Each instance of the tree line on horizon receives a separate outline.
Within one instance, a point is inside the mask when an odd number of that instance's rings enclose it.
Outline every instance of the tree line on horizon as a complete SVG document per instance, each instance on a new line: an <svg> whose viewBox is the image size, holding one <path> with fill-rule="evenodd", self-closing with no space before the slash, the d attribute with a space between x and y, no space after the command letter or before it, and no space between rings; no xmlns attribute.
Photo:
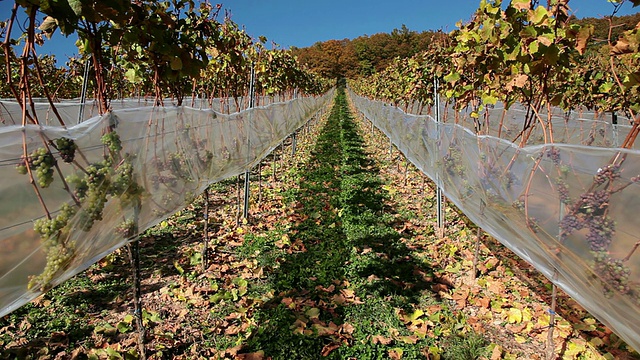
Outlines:
<svg viewBox="0 0 640 360"><path fill-rule="evenodd" d="M328 78L358 78L368 76L383 70L397 58L409 58L427 49L432 42L438 41L444 44L449 43L451 35L441 30L413 31L403 24L400 29L394 29L389 33L379 33L371 35L363 35L353 39L319 41L309 47L301 48L291 47L292 54L310 70ZM573 15L569 22L584 26L593 26L594 31L592 37L593 41L589 45L591 51L595 51L599 46L606 45L609 38L609 31L611 27L611 41L615 41L624 32L635 28L640 22L640 12L634 14L622 16L609 16L601 18L587 17L579 19Z"/></svg>

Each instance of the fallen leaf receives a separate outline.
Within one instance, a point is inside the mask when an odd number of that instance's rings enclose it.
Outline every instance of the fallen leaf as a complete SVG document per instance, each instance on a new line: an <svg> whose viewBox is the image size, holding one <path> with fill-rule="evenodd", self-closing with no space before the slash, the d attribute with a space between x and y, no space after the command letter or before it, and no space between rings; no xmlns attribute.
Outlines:
<svg viewBox="0 0 640 360"><path fill-rule="evenodd" d="M447 293L449 289L447 285L437 283L437 284L432 285L431 290L437 293Z"/></svg>
<svg viewBox="0 0 640 360"><path fill-rule="evenodd" d="M492 353L490 357L490 360L498 360L502 359L502 346L498 345L496 345L493 349Z"/></svg>
<svg viewBox="0 0 640 360"><path fill-rule="evenodd" d="M516 334L514 334L515 341L519 344L523 344L527 342L527 338L524 337L520 335Z"/></svg>
<svg viewBox="0 0 640 360"><path fill-rule="evenodd" d="M372 342L373 344L377 344L379 343L383 345L389 345L392 341L392 339L391 338L387 338L381 335L374 335L372 338Z"/></svg>
<svg viewBox="0 0 640 360"><path fill-rule="evenodd" d="M288 307L292 309L296 307L295 306L293 298L288 297L281 299L281 303Z"/></svg>
<svg viewBox="0 0 640 360"><path fill-rule="evenodd" d="M232 326L227 327L224 332L227 335L235 335L241 332L242 329L241 326L232 325Z"/></svg>
<svg viewBox="0 0 640 360"><path fill-rule="evenodd" d="M316 308L309 308L305 313L309 318L314 319L314 318L316 319L318 318L320 313L320 309Z"/></svg>
<svg viewBox="0 0 640 360"><path fill-rule="evenodd" d="M331 284L328 288L326 288L321 285L316 286L316 289L322 291L329 293L333 292L335 289L335 285Z"/></svg>
<svg viewBox="0 0 640 360"><path fill-rule="evenodd" d="M522 322L522 311L516 308L510 308L507 313L507 321L512 324L518 324Z"/></svg>
<svg viewBox="0 0 640 360"><path fill-rule="evenodd" d="M481 298L476 298L475 305L480 307L483 308L488 309L490 306L490 299L486 297L479 297Z"/></svg>
<svg viewBox="0 0 640 360"><path fill-rule="evenodd" d="M457 304L459 308L465 308L467 304L467 299L469 295L469 291L468 289L460 292L455 292L452 296L453 300L456 301Z"/></svg>
<svg viewBox="0 0 640 360"><path fill-rule="evenodd" d="M338 326L332 322L327 326L324 326L320 324L313 324L313 328L315 328L317 332L318 336L332 335L336 333L338 330Z"/></svg>
<svg viewBox="0 0 640 360"><path fill-rule="evenodd" d="M321 352L321 356L328 356L331 352L340 347L340 345L341 344L332 342L324 346Z"/></svg>
<svg viewBox="0 0 640 360"><path fill-rule="evenodd" d="M337 305L344 305L347 301L347 299L341 294L337 294L333 296L331 302Z"/></svg>
<svg viewBox="0 0 640 360"><path fill-rule="evenodd" d="M495 294L502 294L505 292L505 288L503 284L497 281L487 282L487 289L491 292Z"/></svg>
<svg viewBox="0 0 640 360"><path fill-rule="evenodd" d="M236 346L229 348L226 349L225 352L226 353L232 356L236 356L241 349L242 347L242 345L236 345Z"/></svg>
<svg viewBox="0 0 640 360"><path fill-rule="evenodd" d="M394 360L398 360L402 359L403 354L403 350L400 348L395 348L388 351L388 353L389 357Z"/></svg>
<svg viewBox="0 0 640 360"><path fill-rule="evenodd" d="M401 341L407 344L416 344L419 340L419 338L418 337L414 335L409 335L411 336L402 336L398 339Z"/></svg>
<svg viewBox="0 0 640 360"><path fill-rule="evenodd" d="M404 323L413 323L419 318L424 315L424 312L422 310L418 309L413 312L414 313L408 314L401 314L402 319Z"/></svg>
<svg viewBox="0 0 640 360"><path fill-rule="evenodd" d="M355 329L351 324L347 323L343 323L341 326L342 330L343 333L348 334L352 334L355 330Z"/></svg>
<svg viewBox="0 0 640 360"><path fill-rule="evenodd" d="M343 294L343 296L348 299L355 297L355 292L353 290L349 289L343 289L339 291Z"/></svg>
<svg viewBox="0 0 640 360"><path fill-rule="evenodd" d="M248 360L260 360L264 359L264 351L261 350L257 352L243 354L239 354L237 355L237 359Z"/></svg>
<svg viewBox="0 0 640 360"><path fill-rule="evenodd" d="M482 333L483 329L482 321L479 319L475 317L469 317L467 320L467 321L477 333Z"/></svg>
<svg viewBox="0 0 640 360"><path fill-rule="evenodd" d="M300 319L297 319L291 327L292 330L293 328L293 333L296 334L303 334L303 333L306 328L306 323Z"/></svg>

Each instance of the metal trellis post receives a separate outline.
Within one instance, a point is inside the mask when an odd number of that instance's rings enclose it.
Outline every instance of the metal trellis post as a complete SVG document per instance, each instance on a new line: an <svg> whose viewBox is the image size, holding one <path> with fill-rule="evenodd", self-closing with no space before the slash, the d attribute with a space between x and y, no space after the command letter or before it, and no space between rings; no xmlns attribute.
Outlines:
<svg viewBox="0 0 640 360"><path fill-rule="evenodd" d="M86 99L86 95L88 87L88 82L89 68L91 60L90 58L86 60L84 69L83 78L83 83L81 93L81 100L77 123L81 123L84 119L84 110Z"/></svg>
<svg viewBox="0 0 640 360"><path fill-rule="evenodd" d="M243 219L248 220L249 203L250 191L250 169L246 169L244 176L244 198ZM255 79L255 70L253 64L251 68L249 95L249 109L252 109L254 107ZM247 156L249 156L251 147L250 146L251 142L249 137L248 142L248 151Z"/></svg>
<svg viewBox="0 0 640 360"><path fill-rule="evenodd" d="M435 180L437 189L436 188L437 208L436 207L437 215L437 226L440 232L444 231L443 210L443 203L442 201L443 197L441 185L441 180L438 172L436 172ZM434 80L434 99L435 119L439 129L439 125L441 121L440 116L440 101L438 93L439 91L439 83L437 77Z"/></svg>

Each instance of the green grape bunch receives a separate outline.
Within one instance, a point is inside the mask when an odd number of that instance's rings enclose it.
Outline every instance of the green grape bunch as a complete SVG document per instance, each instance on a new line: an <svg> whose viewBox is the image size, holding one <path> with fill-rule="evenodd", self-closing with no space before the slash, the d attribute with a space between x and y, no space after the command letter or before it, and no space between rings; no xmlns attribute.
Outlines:
<svg viewBox="0 0 640 360"><path fill-rule="evenodd" d="M114 132L110 132L103 135L101 139L102 143L107 146L111 159L114 160L119 158L119 153L122 149L122 143L119 136Z"/></svg>
<svg viewBox="0 0 640 360"><path fill-rule="evenodd" d="M41 237L43 241L43 249L46 254L47 261L44 271L39 275L30 277L28 288L40 287L40 291L47 291L51 287L50 283L61 270L65 269L72 259L75 253L75 244L67 241L70 229L68 225L78 210L72 205L65 203L62 206L57 216L52 218L42 218L34 221L34 229Z"/></svg>
<svg viewBox="0 0 640 360"><path fill-rule="evenodd" d="M78 148L76 144L73 140L68 138L63 137L55 140L50 143L59 151L59 152L62 159L65 163L69 163L73 162L75 157L75 153Z"/></svg>
<svg viewBox="0 0 640 360"><path fill-rule="evenodd" d="M16 166L16 169L20 175L26 175L28 172L27 165L27 161L25 161L24 157L23 157Z"/></svg>
<svg viewBox="0 0 640 360"><path fill-rule="evenodd" d="M24 175L28 173L27 165L31 169L35 169L36 176L38 184L43 188L47 188L53 181L53 175L54 171L53 168L56 164L56 158L45 148L38 148L29 155L25 161L24 157L17 165L16 168L19 173Z"/></svg>
<svg viewBox="0 0 640 360"><path fill-rule="evenodd" d="M116 233L124 238L130 238L134 236L137 230L136 229L136 224L134 220L132 219L127 219L117 226L115 230Z"/></svg>

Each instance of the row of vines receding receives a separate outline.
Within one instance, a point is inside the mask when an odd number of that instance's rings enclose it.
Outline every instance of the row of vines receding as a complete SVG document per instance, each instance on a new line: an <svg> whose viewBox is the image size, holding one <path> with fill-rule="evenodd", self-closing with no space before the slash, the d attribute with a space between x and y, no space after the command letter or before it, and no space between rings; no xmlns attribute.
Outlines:
<svg viewBox="0 0 640 360"><path fill-rule="evenodd" d="M44 98L55 116L56 125L66 130L72 124L55 108L59 100L79 97L83 82L88 84L89 92L101 115L109 114L113 99L152 97L154 105L164 106L167 99L176 105L194 105L196 98L212 106L214 99L233 99L236 111L245 108L251 85L255 95L277 96L281 99L302 95L316 96L325 93L332 84L327 80L304 68L290 52L274 46L268 50L266 38L253 39L226 15L223 22L217 21L222 6L188 0L156 1L98 1L16 0L8 18L0 23L0 38L3 50L0 59L4 66L4 81L0 82L0 98L12 98L22 110L22 126L51 124L40 117L35 105ZM135 154L124 152L116 120L108 120L102 130L102 157L88 156L73 139L67 137L51 138L40 130L36 147L23 130L22 153L15 170L26 177L41 206L42 217L34 221L34 231L41 237L47 265L42 273L31 277L28 287L44 291L50 289L52 280L66 270L75 255L74 242L69 240L73 231L90 231L96 222L102 220L106 203L117 200L123 210L122 223L116 230L116 236L132 239L139 231L137 218L143 197L148 197L134 170ZM58 67L54 56L39 54L39 48L51 36L76 36L79 55L68 60L66 67ZM52 208L45 193L54 181L68 194L68 201L60 208ZM186 154L175 154L163 169L174 169L177 177L186 177ZM210 165L212 153L196 154L203 166ZM196 151L204 139L193 140ZM180 130L190 135L188 124ZM255 106L260 105L261 96L256 96Z"/></svg>
<svg viewBox="0 0 640 360"><path fill-rule="evenodd" d="M360 94L407 108L415 101L427 106L433 104L433 79L441 79L440 92L460 110L469 106L474 109L472 116L479 117L483 108L501 103L507 108L517 102L526 106L529 111L520 136L508 140L526 145L528 135L537 122L535 114L557 105L566 111L584 107L601 112L616 112L626 115L637 123L637 114L640 109L640 25L623 33L617 38L601 39L593 37L593 25L581 26L573 22L568 0L547 1L545 7L532 0L514 0L506 4L499 0L491 1L483 0L470 21L457 23L459 28L448 34L441 32L435 34L428 49L408 59L396 59L390 66L370 77L355 80L349 85ZM608 17L610 23L626 0L613 2L612 15ZM632 138L624 142L624 147L632 147ZM552 131L548 131L551 137L547 142L553 142ZM639 5L640 1L634 0L633 5ZM636 130L630 135L635 138Z"/></svg>
<svg viewBox="0 0 640 360"><path fill-rule="evenodd" d="M593 25L582 26L573 21L569 0L536 1L532 0L482 0L471 21L457 23L458 29L449 33L437 32L427 50L410 58L398 59L385 69L366 78L350 80L350 87L360 95L388 103L405 111L419 114L430 113L436 97L447 99L441 110L453 112L453 121L479 135L491 135L502 139L467 139L465 131L447 127L452 133L439 132L440 157L432 163L444 183L450 183L460 202L477 194L487 195L482 200L508 218L522 225L523 237L544 246L546 254L556 265L578 259L585 261L572 270L590 274L601 288L602 304L615 296L625 314L637 312L640 305L640 286L637 282L638 260L636 251L639 246L634 223L628 215L639 192L640 173L637 164L634 144L640 129L640 23L626 31L614 31L614 17L623 5L640 6L639 0L610 0L611 15L606 17L610 25L608 38L595 38ZM595 121L575 118L572 113L583 111L607 116L594 116ZM421 134L401 134L407 142L414 137L432 138L427 129ZM572 130L584 137L576 141L568 135ZM589 150L566 145L593 145ZM601 142L595 140L598 135L607 139ZM471 184L476 180L480 183L475 189ZM551 269L555 281L559 273ZM424 139L415 146L428 142ZM470 126L463 124L468 118Z"/></svg>
<svg viewBox="0 0 640 360"><path fill-rule="evenodd" d="M217 20L222 7L204 2L177 0L169 2L135 1L90 2L78 1L26 1L17 1L8 20L0 22L0 32L4 51L0 57L4 65L6 83L0 86L0 98L14 98L20 102L26 97L49 97L54 100L80 97L84 63L90 60L89 86L103 113L107 111L111 100L139 96L153 96L158 104L171 97L180 106L185 96L194 95L202 98L231 97L238 98L248 93L250 69L253 65L257 76L256 93L266 95L280 94L298 89L300 93L316 95L326 90L329 83L298 64L289 51L276 48L268 49L267 38L254 39L228 17L221 22ZM56 67L54 55L38 55L38 47L54 35L77 36L78 56L69 59L65 67Z"/></svg>

